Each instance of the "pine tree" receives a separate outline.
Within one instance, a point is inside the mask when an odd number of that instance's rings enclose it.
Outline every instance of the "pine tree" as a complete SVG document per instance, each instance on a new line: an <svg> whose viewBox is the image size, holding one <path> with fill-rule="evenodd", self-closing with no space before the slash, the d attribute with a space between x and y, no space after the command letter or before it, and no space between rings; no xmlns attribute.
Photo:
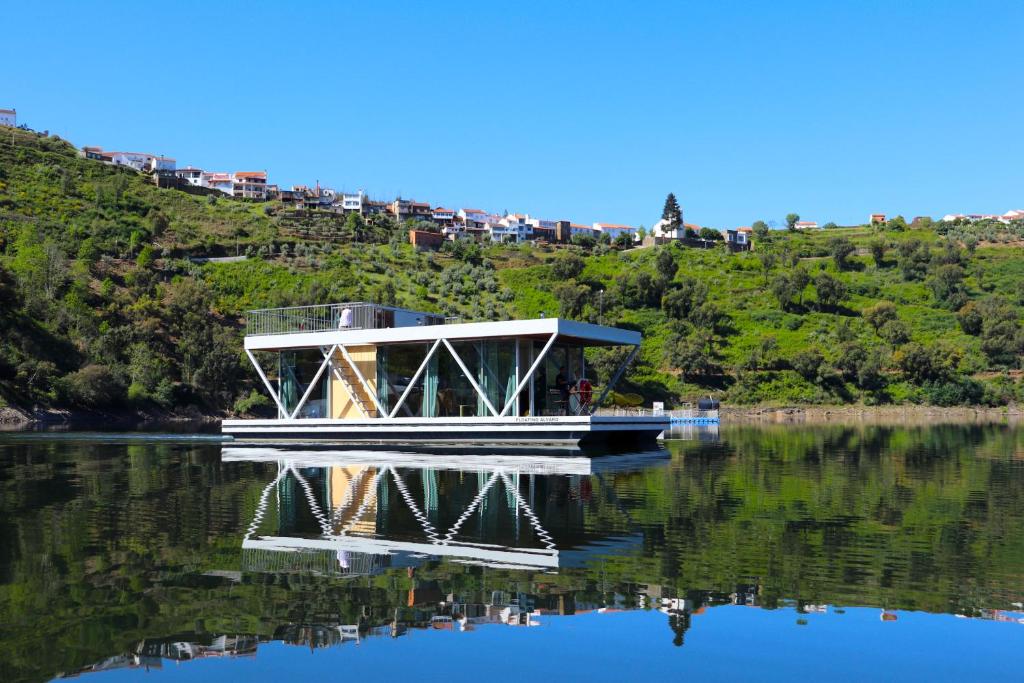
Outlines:
<svg viewBox="0 0 1024 683"><path fill-rule="evenodd" d="M666 198L662 215L662 219L667 222L663 229L672 230L676 230L682 227L683 221L682 211L678 202L673 193L669 193Z"/></svg>

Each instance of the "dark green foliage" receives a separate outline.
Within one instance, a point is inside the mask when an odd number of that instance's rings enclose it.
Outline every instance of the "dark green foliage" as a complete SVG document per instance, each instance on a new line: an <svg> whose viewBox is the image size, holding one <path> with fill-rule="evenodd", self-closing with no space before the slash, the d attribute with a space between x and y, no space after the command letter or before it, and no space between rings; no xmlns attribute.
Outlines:
<svg viewBox="0 0 1024 683"><path fill-rule="evenodd" d="M883 300L873 306L866 308L862 311L862 315L867 322L877 331L885 324L898 319L898 315L896 307L892 302Z"/></svg>
<svg viewBox="0 0 1024 683"><path fill-rule="evenodd" d="M894 360L897 366L908 380L922 385L926 382L946 382L956 376L957 355L941 345L926 347L920 344L912 342L903 347L894 355Z"/></svg>
<svg viewBox="0 0 1024 683"><path fill-rule="evenodd" d="M702 239L710 241L723 241L724 238L721 232L709 227L704 227L699 231L698 236Z"/></svg>
<svg viewBox="0 0 1024 683"><path fill-rule="evenodd" d="M924 382L974 375L985 384L985 402L998 403L1020 395L1020 382L1009 372L996 390L992 372L1021 366L1020 306L1024 303L1024 261L1017 246L990 247L992 240L1015 237L1014 226L936 226L946 237L913 229L890 237L890 260L898 254L899 270L849 268L838 273L829 262L829 239L838 235L861 250L879 235L868 228L763 234L750 254L672 245L616 252L591 238L572 246L481 245L471 241L447 242L438 254L416 254L406 242L405 228L389 218L293 211L280 205L206 199L152 186L140 174L81 159L62 143L18 131L0 140L0 402L22 405L197 408L208 413L267 409L249 400L260 384L240 350L246 309L370 299L475 320L559 315L642 330L642 352L625 377L624 392L678 401L723 388L735 402L925 401ZM943 348L946 372L912 371L901 348L912 338L921 349ZM787 360L808 349L820 349L825 359L811 382L789 368ZM187 256L234 255L237 250L247 262L196 265ZM943 268L963 270L948 291L937 287ZM973 235L983 242L973 254L956 246ZM818 306L805 306L804 294L813 279ZM864 310L865 323L848 315L849 307ZM93 375L104 380L97 388L82 380ZM610 354L596 349L587 354L599 359Z"/></svg>
<svg viewBox="0 0 1024 683"><path fill-rule="evenodd" d="M717 371L711 349L711 334L705 331L697 331L688 335L675 334L670 337L665 347L665 361L678 370L684 379L692 379L699 376L707 376Z"/></svg>
<svg viewBox="0 0 1024 683"><path fill-rule="evenodd" d="M886 240L880 237L870 241L869 247L871 254L876 266L880 268L885 267L885 254L888 246Z"/></svg>
<svg viewBox="0 0 1024 683"><path fill-rule="evenodd" d="M683 222L682 212L679 204L674 194L670 192L666 198L661 217L666 223L666 230L674 231L681 227Z"/></svg>
<svg viewBox="0 0 1024 683"><path fill-rule="evenodd" d="M572 319L578 319L582 311L590 296L590 289L586 286L578 283L573 279L555 286L554 290L554 294L559 304L559 316Z"/></svg>
<svg viewBox="0 0 1024 683"><path fill-rule="evenodd" d="M772 281L770 287L772 294L776 299L783 310L787 310L791 303L796 293L796 288L789 275L783 272L775 276Z"/></svg>
<svg viewBox="0 0 1024 683"><path fill-rule="evenodd" d="M556 278L560 280L568 280L578 278L583 271L585 264L582 258L574 252L553 260L552 271Z"/></svg>
<svg viewBox="0 0 1024 683"><path fill-rule="evenodd" d="M856 248L848 238L842 237L836 237L830 239L827 246L835 264L838 270L842 271L847 269L849 256L855 252Z"/></svg>
<svg viewBox="0 0 1024 683"><path fill-rule="evenodd" d="M658 252L655 262L656 270L663 281L669 282L674 278L678 269L678 265L670 249L666 248L661 248Z"/></svg>
<svg viewBox="0 0 1024 683"><path fill-rule="evenodd" d="M976 302L970 301L958 311L957 318L965 333L981 337L981 349L993 363L1004 365L1019 365L1024 351L1024 332L1016 310L1004 297L990 296Z"/></svg>
<svg viewBox="0 0 1024 683"><path fill-rule="evenodd" d="M825 360L823 354L817 349L814 348L800 351L790 357L790 364L796 372L809 381L813 383L819 382L821 378L821 374Z"/></svg>
<svg viewBox="0 0 1024 683"><path fill-rule="evenodd" d="M662 299L662 308L669 317L676 320L688 320L692 314L702 307L707 299L708 293L707 285L696 279L684 276L667 291Z"/></svg>
<svg viewBox="0 0 1024 683"><path fill-rule="evenodd" d="M847 290L842 281L823 271L814 278L814 284L816 292L818 304L821 310L833 310L847 297Z"/></svg>
<svg viewBox="0 0 1024 683"><path fill-rule="evenodd" d="M909 239L900 243L897 248L899 256L898 264L903 279L907 281L922 280L927 276L932 259L931 249L917 239Z"/></svg>
<svg viewBox="0 0 1024 683"><path fill-rule="evenodd" d="M799 214L795 213L788 213L785 218L787 229L791 231L795 230L795 225L800 219Z"/></svg>
<svg viewBox="0 0 1024 683"><path fill-rule="evenodd" d="M964 282L964 271L961 266L954 264L944 264L937 267L934 271L933 277L928 280L928 284L938 302L945 308L957 310L966 304L968 295Z"/></svg>
<svg viewBox="0 0 1024 683"><path fill-rule="evenodd" d="M769 234L769 226L763 220L758 220L753 223L751 227L752 227L753 234L756 240L761 241L765 240Z"/></svg>
<svg viewBox="0 0 1024 683"><path fill-rule="evenodd" d="M108 367L99 365L87 365L81 369L70 373L59 379L57 385L58 396L65 402L69 404L87 408L109 408L121 402L124 396L124 388L116 376Z"/></svg>

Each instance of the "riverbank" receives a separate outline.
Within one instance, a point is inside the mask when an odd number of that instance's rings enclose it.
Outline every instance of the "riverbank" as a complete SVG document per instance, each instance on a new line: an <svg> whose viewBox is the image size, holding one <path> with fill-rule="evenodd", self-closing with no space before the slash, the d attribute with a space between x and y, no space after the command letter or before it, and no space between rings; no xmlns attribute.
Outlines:
<svg viewBox="0 0 1024 683"><path fill-rule="evenodd" d="M1024 407L1016 405L995 408L983 407L946 407L919 405L864 406L854 405L831 405L827 406L723 406L721 410L721 421L732 423L813 424L830 423L853 424L891 424L896 425L954 423L1024 423Z"/></svg>
<svg viewBox="0 0 1024 683"><path fill-rule="evenodd" d="M57 428L98 430L146 430L154 427L195 426L200 428L219 424L220 416L205 414L194 408L170 411L134 410L106 411L91 411L60 409L43 409L32 411L10 406L0 407L0 430L10 431Z"/></svg>

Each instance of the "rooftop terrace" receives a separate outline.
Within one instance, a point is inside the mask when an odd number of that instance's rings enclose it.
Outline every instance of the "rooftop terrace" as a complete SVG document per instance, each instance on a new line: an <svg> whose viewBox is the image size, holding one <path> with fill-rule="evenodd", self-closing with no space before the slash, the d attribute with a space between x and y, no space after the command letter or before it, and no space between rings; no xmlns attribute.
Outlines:
<svg viewBox="0 0 1024 683"><path fill-rule="evenodd" d="M251 310L246 316L246 336L254 336L344 330L355 330L442 325L448 322L458 322L456 318L447 318L442 315L364 302L343 303Z"/></svg>

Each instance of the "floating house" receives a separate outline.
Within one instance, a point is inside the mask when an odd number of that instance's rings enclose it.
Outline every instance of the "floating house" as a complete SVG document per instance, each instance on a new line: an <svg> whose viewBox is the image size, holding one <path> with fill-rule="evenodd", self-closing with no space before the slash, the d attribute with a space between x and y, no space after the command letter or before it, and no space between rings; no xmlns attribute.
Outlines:
<svg viewBox="0 0 1024 683"><path fill-rule="evenodd" d="M641 339L639 332L555 318L466 323L435 314L360 302L249 311L243 347L277 409L276 419L225 419L221 431L238 439L287 442L321 440L350 443L548 443L571 446L617 442L631 446L652 441L669 426L669 416L596 414L596 409L638 352ZM596 391L583 353L588 347L624 347L629 350L617 371Z"/></svg>

